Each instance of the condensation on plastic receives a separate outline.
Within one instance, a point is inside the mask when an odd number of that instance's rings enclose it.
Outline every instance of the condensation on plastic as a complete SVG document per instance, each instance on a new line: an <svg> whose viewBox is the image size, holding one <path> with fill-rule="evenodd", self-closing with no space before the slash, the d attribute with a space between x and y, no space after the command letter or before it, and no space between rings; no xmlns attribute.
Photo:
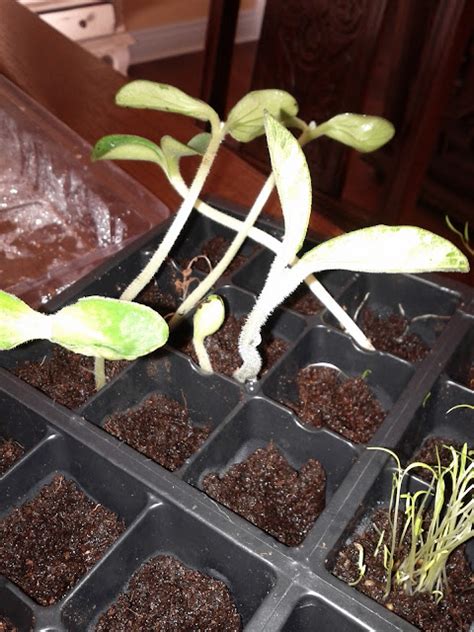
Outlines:
<svg viewBox="0 0 474 632"><path fill-rule="evenodd" d="M164 220L169 214L167 207L111 163L91 163L90 157L91 147L67 127L0 75L0 287L21 297L34 306L42 305L62 290L126 244Z"/></svg>

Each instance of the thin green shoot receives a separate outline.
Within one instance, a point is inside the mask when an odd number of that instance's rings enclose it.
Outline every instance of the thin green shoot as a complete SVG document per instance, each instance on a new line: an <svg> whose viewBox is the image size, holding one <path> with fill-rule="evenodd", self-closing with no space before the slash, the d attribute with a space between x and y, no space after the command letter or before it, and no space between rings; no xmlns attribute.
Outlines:
<svg viewBox="0 0 474 632"><path fill-rule="evenodd" d="M446 588L446 565L451 552L473 537L474 511L474 454L465 443L460 452L451 446L443 446L450 450L451 459L447 467L441 464L440 455L437 449L437 465L431 466L422 462L413 462L403 469L396 454L385 448L367 448L387 452L395 461L396 467L392 477L392 488L389 506L389 520L390 534L384 550L384 565L387 572L385 598L390 594L393 582L409 594L420 592L431 594L437 601L443 598ZM409 474L416 468L423 468L430 472L432 478L429 488L415 492L402 491Z"/></svg>
<svg viewBox="0 0 474 632"><path fill-rule="evenodd" d="M364 561L364 556L365 554L363 546L359 543L355 542L354 546L358 551L358 556L357 565L359 572L359 576L355 581L349 582L349 586L356 586L362 580L365 575L367 567Z"/></svg>
<svg viewBox="0 0 474 632"><path fill-rule="evenodd" d="M459 404L452 407L448 410L447 409L446 414L450 414L452 412L456 410L463 409L467 409L474 410L474 405L463 403L461 404Z"/></svg>
<svg viewBox="0 0 474 632"><path fill-rule="evenodd" d="M445 220L447 225L449 229L459 237L464 247L469 253L471 256L474 255L474 248L470 245L469 226L469 222L467 221L465 222L463 231L458 230L453 224L448 215L445 215Z"/></svg>

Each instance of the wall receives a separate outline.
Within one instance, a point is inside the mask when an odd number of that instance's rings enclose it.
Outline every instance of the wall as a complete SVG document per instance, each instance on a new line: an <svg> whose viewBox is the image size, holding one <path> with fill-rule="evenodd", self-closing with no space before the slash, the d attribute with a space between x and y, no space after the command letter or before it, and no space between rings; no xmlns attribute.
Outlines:
<svg viewBox="0 0 474 632"><path fill-rule="evenodd" d="M125 24L127 29L132 31L194 20L207 17L209 5L209 0L123 0L123 11ZM241 0L241 10L253 9L257 3L257 0Z"/></svg>
<svg viewBox="0 0 474 632"><path fill-rule="evenodd" d="M164 58L178 56L204 49L209 5L209 0L122 0L125 27L132 36L134 41L130 49L131 65ZM236 42L256 41L258 39L266 0L241 0Z"/></svg>

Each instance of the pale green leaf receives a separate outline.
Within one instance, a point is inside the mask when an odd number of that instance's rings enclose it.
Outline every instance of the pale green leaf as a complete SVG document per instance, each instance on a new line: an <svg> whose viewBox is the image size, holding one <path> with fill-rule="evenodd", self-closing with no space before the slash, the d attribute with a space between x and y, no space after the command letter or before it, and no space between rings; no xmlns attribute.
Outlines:
<svg viewBox="0 0 474 632"><path fill-rule="evenodd" d="M298 110L298 105L295 99L288 93L284 91L276 89L268 89L250 92L245 96L233 107L228 116L225 126L226 132L228 133L239 142L248 142L264 133L264 115L266 111L278 120L282 122L291 117L296 115Z"/></svg>
<svg viewBox="0 0 474 632"><path fill-rule="evenodd" d="M25 342L47 335L49 331L48 316L36 312L20 299L13 295L0 290L0 350L7 350L15 347Z"/></svg>
<svg viewBox="0 0 474 632"><path fill-rule="evenodd" d="M180 159L181 157L194 156L199 153L192 147L187 144L185 144L170 136L166 134L161 140L161 148L163 152L167 158Z"/></svg>
<svg viewBox="0 0 474 632"><path fill-rule="evenodd" d="M192 149L196 152L201 155L205 154L208 148L209 144L211 140L211 134L206 132L202 132L193 137L188 143L188 147Z"/></svg>
<svg viewBox="0 0 474 632"><path fill-rule="evenodd" d="M122 87L118 92L116 96L116 104L126 107L152 109L180 114L206 121L214 121L218 120L217 114L211 107L201 100L192 97L175 87L168 85L145 80L137 80L129 83Z"/></svg>
<svg viewBox="0 0 474 632"><path fill-rule="evenodd" d="M379 148L388 142L394 136L395 130L392 124L385 119L377 116L346 113L334 117L309 131L312 138L324 135L340 142L360 152L371 152Z"/></svg>
<svg viewBox="0 0 474 632"><path fill-rule="evenodd" d="M169 334L167 322L155 310L138 303L95 296L82 298L76 303L62 309L51 317L52 321L51 340L77 353L113 360L124 359L131 360L149 353L165 344Z"/></svg>
<svg viewBox="0 0 474 632"><path fill-rule="evenodd" d="M207 133L200 133L192 138L187 144L182 143L169 135L164 136L161 141L161 147L167 166L166 172L170 178L177 172L179 172L179 162L181 158L190 156L203 155L207 149L211 135Z"/></svg>
<svg viewBox="0 0 474 632"><path fill-rule="evenodd" d="M271 162L285 223L285 233L282 244L282 251L284 255L284 266L292 261L303 243L307 231L311 210L312 195L311 190L311 179L305 157L299 143L291 133L271 115L265 115L265 129Z"/></svg>
<svg viewBox="0 0 474 632"><path fill-rule="evenodd" d="M199 306L196 310L193 319L194 337L201 340L213 334L219 330L223 323L225 318L225 306L221 296L215 294L207 297Z"/></svg>
<svg viewBox="0 0 474 632"><path fill-rule="evenodd" d="M411 226L391 226L379 225L354 231L331 239L317 246L305 254L300 260L302 266L315 272L330 269L341 269L355 271L382 273L418 273L434 271L455 272L468 272L469 263L465 255L449 241L424 229Z"/></svg>
<svg viewBox="0 0 474 632"><path fill-rule="evenodd" d="M134 135L122 135L117 134L106 136L100 139L94 147L91 156L93 160L136 160L153 162L164 168L164 163L163 152L159 146L145 138Z"/></svg>

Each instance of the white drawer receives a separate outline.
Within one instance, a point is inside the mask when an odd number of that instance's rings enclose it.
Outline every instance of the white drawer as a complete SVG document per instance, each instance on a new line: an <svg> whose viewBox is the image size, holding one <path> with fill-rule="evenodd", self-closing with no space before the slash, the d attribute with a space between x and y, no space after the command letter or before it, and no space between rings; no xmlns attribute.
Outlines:
<svg viewBox="0 0 474 632"><path fill-rule="evenodd" d="M53 27L71 39L76 40L83 40L98 37L105 35L112 34L115 29L115 20L114 9L111 4L105 3L104 4L40 14L41 18Z"/></svg>

